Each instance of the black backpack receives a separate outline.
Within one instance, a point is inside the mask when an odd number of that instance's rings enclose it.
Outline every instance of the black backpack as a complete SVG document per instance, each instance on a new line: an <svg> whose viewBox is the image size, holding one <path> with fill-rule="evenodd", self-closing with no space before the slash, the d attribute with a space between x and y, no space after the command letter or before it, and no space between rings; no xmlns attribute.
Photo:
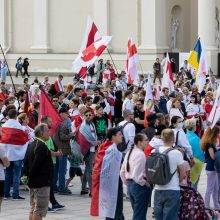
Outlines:
<svg viewBox="0 0 220 220"><path fill-rule="evenodd" d="M127 125L128 124L131 122L126 122L123 126L119 126L119 127L121 131L123 136L122 139L122 143L118 144L117 146L119 151L122 152L126 150L128 145L129 141L126 143L123 131L124 129Z"/></svg>
<svg viewBox="0 0 220 220"><path fill-rule="evenodd" d="M176 171L173 173L170 172L170 168L169 161L168 152L169 152L175 149L172 147L169 148L162 153L159 152L159 149L156 149L155 152L151 153L148 157L146 161L146 177L148 182L152 184L165 185L168 183L169 183Z"/></svg>

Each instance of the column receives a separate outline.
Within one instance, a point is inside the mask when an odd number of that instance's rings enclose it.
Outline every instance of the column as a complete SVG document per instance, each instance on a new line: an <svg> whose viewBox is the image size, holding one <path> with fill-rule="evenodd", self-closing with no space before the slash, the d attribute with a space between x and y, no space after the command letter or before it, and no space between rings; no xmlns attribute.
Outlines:
<svg viewBox="0 0 220 220"><path fill-rule="evenodd" d="M198 3L198 35L205 44L207 48L207 50L211 50L216 49L215 34L215 0L199 0Z"/></svg>
<svg viewBox="0 0 220 220"><path fill-rule="evenodd" d="M166 15L166 0L149 1L143 0L139 0L141 1L138 1L139 14L138 16L140 25L138 33L140 45L139 46L139 50L144 53L150 53L154 54L157 53L161 53L168 49L167 42L167 34Z"/></svg>
<svg viewBox="0 0 220 220"><path fill-rule="evenodd" d="M47 53L49 49L48 40L48 0L34 0L34 24L33 28L34 30L33 45L31 48L32 52L41 53Z"/></svg>
<svg viewBox="0 0 220 220"><path fill-rule="evenodd" d="M101 35L109 35L109 0L93 0L93 16L94 22L95 22L97 26L100 31Z"/></svg>
<svg viewBox="0 0 220 220"><path fill-rule="evenodd" d="M217 49L215 39L215 35L216 31L215 26L215 0L198 0L198 37L200 37L202 42L204 42L204 43L206 47L208 59L210 66L215 74L217 74L217 67L218 63L217 62Z"/></svg>
<svg viewBox="0 0 220 220"><path fill-rule="evenodd" d="M6 47L6 0L0 0L0 31L1 29L0 34L0 43L3 49L7 48Z"/></svg>

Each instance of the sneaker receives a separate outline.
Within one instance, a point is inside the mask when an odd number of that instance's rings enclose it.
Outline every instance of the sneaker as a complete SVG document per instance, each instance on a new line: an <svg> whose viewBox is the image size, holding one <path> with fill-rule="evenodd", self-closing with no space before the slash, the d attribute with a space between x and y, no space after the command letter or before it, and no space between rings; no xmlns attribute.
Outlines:
<svg viewBox="0 0 220 220"><path fill-rule="evenodd" d="M80 195L84 195L88 194L88 191L84 191L82 190L80 194Z"/></svg>
<svg viewBox="0 0 220 220"><path fill-rule="evenodd" d="M55 213L57 211L52 208L48 207L48 213Z"/></svg>
<svg viewBox="0 0 220 220"><path fill-rule="evenodd" d="M54 205L52 205L52 209L56 210L60 210L64 208L65 206L58 203Z"/></svg>
<svg viewBox="0 0 220 220"><path fill-rule="evenodd" d="M4 200L8 200L12 198L12 196L6 196L5 195Z"/></svg>
<svg viewBox="0 0 220 220"><path fill-rule="evenodd" d="M16 201L22 201L26 199L20 196L17 197L13 197L13 199L11 200Z"/></svg>
<svg viewBox="0 0 220 220"><path fill-rule="evenodd" d="M71 195L73 193L67 188L64 189L59 191L59 195Z"/></svg>

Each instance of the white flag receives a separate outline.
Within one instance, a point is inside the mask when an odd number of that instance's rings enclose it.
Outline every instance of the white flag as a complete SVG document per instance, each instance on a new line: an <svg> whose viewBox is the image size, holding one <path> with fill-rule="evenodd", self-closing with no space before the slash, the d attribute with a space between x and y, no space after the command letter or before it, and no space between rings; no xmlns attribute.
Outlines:
<svg viewBox="0 0 220 220"><path fill-rule="evenodd" d="M208 121L212 124L210 125L211 129L215 126L216 122L219 120L220 116L220 87L219 85L217 92L214 105L208 119Z"/></svg>
<svg viewBox="0 0 220 220"><path fill-rule="evenodd" d="M146 88L146 94L144 104L144 110L150 112L154 112L154 103L152 89L152 84L151 77L152 76L148 75L148 80Z"/></svg>

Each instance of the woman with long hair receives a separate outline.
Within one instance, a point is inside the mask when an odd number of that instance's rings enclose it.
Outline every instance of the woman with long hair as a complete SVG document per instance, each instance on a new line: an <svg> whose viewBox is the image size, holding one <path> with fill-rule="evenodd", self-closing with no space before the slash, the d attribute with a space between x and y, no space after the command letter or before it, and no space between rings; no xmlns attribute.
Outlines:
<svg viewBox="0 0 220 220"><path fill-rule="evenodd" d="M199 137L201 137L203 132L202 129L203 131L203 123L202 116L204 116L204 110L200 104L198 103L197 96L193 94L194 95L191 95L190 99L190 103L188 104L186 108L187 116L188 119L195 118L199 119L197 121L197 131L196 131Z"/></svg>
<svg viewBox="0 0 220 220"><path fill-rule="evenodd" d="M170 120L174 117L172 116L177 116L181 118L183 121L184 117L184 113L183 113L181 108L181 104L179 100L180 99L175 98L172 102L171 108L169 113L170 119Z"/></svg>
<svg viewBox="0 0 220 220"><path fill-rule="evenodd" d="M207 179L207 186L205 196L205 204L206 208L210 208L210 199L211 195L212 195L214 206L214 208L219 210L220 206L218 202L218 181L217 174L214 167L215 155L216 150L217 152L218 139L218 135L220 131L219 126L215 126L211 129L210 127L206 129L206 130L202 137L200 145L205 154L205 158Z"/></svg>
<svg viewBox="0 0 220 220"><path fill-rule="evenodd" d="M120 175L123 182L123 183L127 185L128 189L128 193L130 198L131 204L133 211L133 220L146 220L146 216L148 207L148 202L150 201L151 191L150 186L146 179L145 168L146 159L145 155L143 151L147 146L149 141L148 140L147 136L145 134L137 133L134 139L134 145L126 155L123 163L121 168Z"/></svg>

